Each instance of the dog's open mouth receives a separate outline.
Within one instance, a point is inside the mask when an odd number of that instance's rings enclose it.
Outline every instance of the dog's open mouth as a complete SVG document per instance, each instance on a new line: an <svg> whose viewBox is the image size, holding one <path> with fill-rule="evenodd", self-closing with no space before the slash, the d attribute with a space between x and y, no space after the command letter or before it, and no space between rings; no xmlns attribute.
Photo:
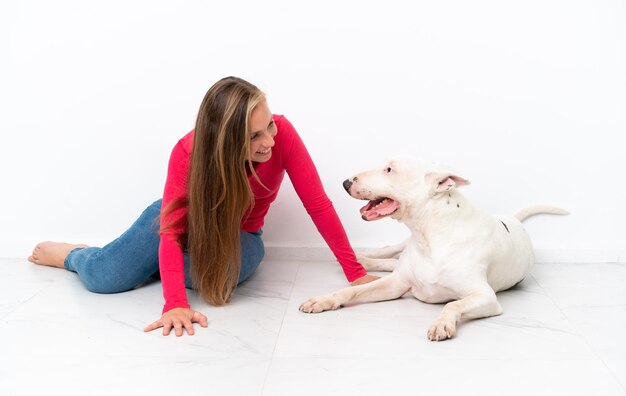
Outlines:
<svg viewBox="0 0 626 396"><path fill-rule="evenodd" d="M399 209L400 205L398 202L390 198L384 197L383 198L379 198L369 201L369 203L360 209L361 216L364 220L369 221L376 220L388 216L392 214Z"/></svg>

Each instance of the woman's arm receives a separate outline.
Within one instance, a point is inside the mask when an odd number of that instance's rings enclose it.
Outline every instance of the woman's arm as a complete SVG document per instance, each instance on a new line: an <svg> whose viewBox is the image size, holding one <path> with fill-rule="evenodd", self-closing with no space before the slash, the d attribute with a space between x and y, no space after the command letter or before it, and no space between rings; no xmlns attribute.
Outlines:
<svg viewBox="0 0 626 396"><path fill-rule="evenodd" d="M368 276L364 268L357 261L342 224L330 200L326 194L315 166L304 144L292 125L286 118L280 117L279 133L284 134L285 141L283 158L284 166L297 193L320 233L342 267L347 280L351 282L366 276L373 278L364 278L370 281L377 278Z"/></svg>
<svg viewBox="0 0 626 396"><path fill-rule="evenodd" d="M187 176L189 168L189 154L181 141L173 148L168 167L168 172L164 189L161 211L161 229L166 229L161 232L159 250L159 266L165 302L163 313L175 308L189 308L185 289L184 256L178 241L179 236L185 232L185 226L180 224L188 214L186 206L179 207L171 212L167 210L170 204L186 200L187 194Z"/></svg>
<svg viewBox="0 0 626 396"><path fill-rule="evenodd" d="M163 309L161 318L148 326L143 330L147 332L163 327L163 335L169 335L173 328L177 337L183 335L183 327L189 335L194 335L193 323L198 323L203 327L208 327L207 318L199 312L191 310L186 297L184 266L184 254L178 243L179 236L185 232L184 220L187 215L187 206L182 206L172 211L165 210L173 203L185 202L187 195L187 177L189 166L189 151L185 149L182 139L173 149L168 166L168 172L164 190L161 211L161 225L165 225L165 230L161 232L159 250L159 264L165 304ZM168 224L176 225L168 228Z"/></svg>

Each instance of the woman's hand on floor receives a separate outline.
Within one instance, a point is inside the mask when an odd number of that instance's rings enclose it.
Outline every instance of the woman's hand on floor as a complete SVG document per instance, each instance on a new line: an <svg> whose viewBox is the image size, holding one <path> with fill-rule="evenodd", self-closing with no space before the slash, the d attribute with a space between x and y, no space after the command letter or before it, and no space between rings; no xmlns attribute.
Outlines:
<svg viewBox="0 0 626 396"><path fill-rule="evenodd" d="M371 282L375 280L380 279L380 277L373 275L367 274L363 276L359 278L358 278L351 282L351 285L354 286L360 285Z"/></svg>
<svg viewBox="0 0 626 396"><path fill-rule="evenodd" d="M193 323L199 323L201 326L206 328L208 326L207 317L199 312L186 308L175 308L163 313L162 318L154 322L145 328L143 332L148 332L163 327L163 335L165 336L169 335L173 327L177 337L182 336L184 327L188 335L194 335Z"/></svg>

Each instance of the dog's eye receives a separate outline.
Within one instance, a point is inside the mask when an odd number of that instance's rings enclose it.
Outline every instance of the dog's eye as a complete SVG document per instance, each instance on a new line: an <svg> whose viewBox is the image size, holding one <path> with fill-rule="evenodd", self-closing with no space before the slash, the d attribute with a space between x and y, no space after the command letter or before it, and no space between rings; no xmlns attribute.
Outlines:
<svg viewBox="0 0 626 396"><path fill-rule="evenodd" d="M392 170L391 167L387 167L385 170L386 173L391 173Z"/></svg>

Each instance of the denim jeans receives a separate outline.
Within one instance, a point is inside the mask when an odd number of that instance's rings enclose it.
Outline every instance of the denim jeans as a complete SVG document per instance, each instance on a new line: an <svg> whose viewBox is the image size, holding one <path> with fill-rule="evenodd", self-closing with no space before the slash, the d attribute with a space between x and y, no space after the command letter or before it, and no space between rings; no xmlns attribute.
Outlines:
<svg viewBox="0 0 626 396"><path fill-rule="evenodd" d="M96 247L80 248L73 249L65 259L64 265L67 270L76 272L88 290L98 293L116 293L130 290L158 276L159 267L158 254L160 237L158 233L159 227L158 218L161 206L161 200L157 200L147 208L128 230L118 238L101 248ZM240 232L241 264L239 283L243 282L256 270L264 255L264 246L261 238L262 230L254 232ZM186 253L184 257L185 284L188 289L192 287L189 270L190 259Z"/></svg>

